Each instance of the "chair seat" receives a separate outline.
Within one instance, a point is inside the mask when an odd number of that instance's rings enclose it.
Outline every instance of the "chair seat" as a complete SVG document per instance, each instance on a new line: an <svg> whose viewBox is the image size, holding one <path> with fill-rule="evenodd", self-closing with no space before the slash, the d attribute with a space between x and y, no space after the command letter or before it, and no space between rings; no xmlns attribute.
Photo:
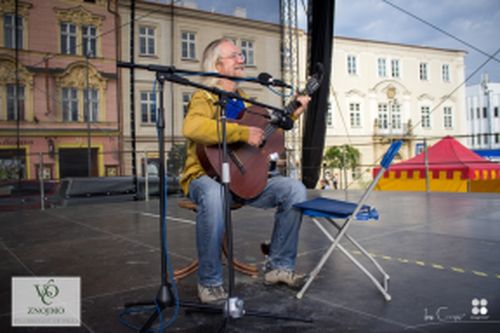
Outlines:
<svg viewBox="0 0 500 333"><path fill-rule="evenodd" d="M301 209L305 215L315 217L338 218L346 218L352 214L356 208L357 203L327 198L319 197L314 199L295 204L294 207ZM361 221L374 220L379 220L379 213L375 208L367 205L363 205L359 212L356 215L356 219Z"/></svg>

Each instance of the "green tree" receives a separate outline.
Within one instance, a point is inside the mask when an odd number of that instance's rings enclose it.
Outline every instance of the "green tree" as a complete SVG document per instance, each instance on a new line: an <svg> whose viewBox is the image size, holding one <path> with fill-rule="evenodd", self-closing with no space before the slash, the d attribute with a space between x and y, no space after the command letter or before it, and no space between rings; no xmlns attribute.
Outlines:
<svg viewBox="0 0 500 333"><path fill-rule="evenodd" d="M345 168L353 170L359 165L360 158L360 154L359 150L354 147L350 145L342 145L340 146L332 146L327 149L323 157L324 163L326 163L326 168L339 169L343 169Z"/></svg>
<svg viewBox="0 0 500 333"><path fill-rule="evenodd" d="M170 151L168 153L167 158L167 162L168 174L173 175L179 175L183 168L186 157L186 143L180 144L174 144Z"/></svg>

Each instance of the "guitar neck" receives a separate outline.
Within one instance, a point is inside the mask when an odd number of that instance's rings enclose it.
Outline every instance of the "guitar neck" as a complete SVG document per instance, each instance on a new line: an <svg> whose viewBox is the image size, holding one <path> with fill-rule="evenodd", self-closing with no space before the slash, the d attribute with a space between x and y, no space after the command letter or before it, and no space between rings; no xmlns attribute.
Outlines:
<svg viewBox="0 0 500 333"><path fill-rule="evenodd" d="M300 107L301 105L301 103L297 100L293 100L293 101L286 105L284 109L286 115L289 116L293 113L293 111Z"/></svg>

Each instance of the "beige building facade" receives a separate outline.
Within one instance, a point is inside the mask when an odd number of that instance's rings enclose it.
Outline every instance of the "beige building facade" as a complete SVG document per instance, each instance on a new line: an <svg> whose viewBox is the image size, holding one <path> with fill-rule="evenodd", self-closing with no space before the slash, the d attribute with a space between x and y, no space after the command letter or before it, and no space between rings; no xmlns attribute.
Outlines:
<svg viewBox="0 0 500 333"><path fill-rule="evenodd" d="M348 171L347 182L350 188L361 187L371 179L371 169L378 163L393 138L404 138L404 145L397 158L406 159L415 155L422 147L424 137L430 144L447 135L457 135L466 133L465 111L464 62L465 52L461 50L442 49L339 37L335 37L333 49L332 79L330 85L330 106L326 119L325 149L334 145L351 144L361 152L361 166L354 172ZM279 25L256 21L243 17L223 15L186 7L171 7L165 4L137 1L135 17L135 61L139 64L172 65L179 69L200 70L202 51L211 40L223 37L230 38L241 47L247 58L247 76L256 76L263 71L279 78L282 74L280 54L281 29ZM135 122L137 162L138 171L144 157L157 158L156 114L153 107L154 73L142 70L135 70ZM182 128L185 111L193 88L167 83L164 91L166 112L165 134L167 151L176 143L183 143ZM131 128L130 71L123 68L120 72L123 116L124 150L131 151ZM122 61L130 61L130 4L121 1L119 10L121 25L120 55ZM288 134L285 141L290 160L305 164L301 159L302 141L302 119ZM300 45L296 51L298 88L305 84L307 63L307 36L299 30ZM277 106L282 106L282 98L262 86L242 84L248 94L259 101ZM130 154L125 154L125 170L131 165ZM187 78L200 82L195 76ZM329 170L336 174L340 170Z"/></svg>
<svg viewBox="0 0 500 333"><path fill-rule="evenodd" d="M333 49L333 70L330 91L330 108L327 115L327 129L324 149L334 145L350 144L357 148L361 154L361 167L353 172L349 171L346 178L342 172L338 177L351 188L362 187L371 180L373 167L380 161L391 140L400 138L404 139L404 145L396 159L403 160L415 156L423 147L423 139L427 138L430 145L446 135L456 136L466 133L464 72L464 51L407 45L349 38L335 37ZM330 172L340 173L339 169Z"/></svg>
<svg viewBox="0 0 500 333"><path fill-rule="evenodd" d="M204 48L213 40L223 37L233 40L242 50L246 57L246 72L248 76L255 77L262 72L267 72L276 77L280 77L280 26L239 17L205 12L195 8L175 7L173 14L170 6L166 5L137 1L135 17L135 63L145 65L149 64L171 66L181 69L196 71L201 70L201 59ZM141 162L145 156L153 159L158 157L157 131L155 123L156 113L153 106L155 73L143 70L135 70L135 121L137 160L137 170L142 170ZM195 89L187 86L173 85L167 82L164 89L165 105L165 142L167 151L176 143L183 143L182 128L184 116L190 96ZM123 113L124 148L127 152L131 150L131 128L130 71L124 68L121 72ZM119 9L121 21L121 61L130 61L130 5L123 1ZM250 97L267 104L282 106L281 98L264 87L252 84L241 84ZM202 82L198 77L188 76L191 81ZM131 166L130 157L127 157L126 168Z"/></svg>

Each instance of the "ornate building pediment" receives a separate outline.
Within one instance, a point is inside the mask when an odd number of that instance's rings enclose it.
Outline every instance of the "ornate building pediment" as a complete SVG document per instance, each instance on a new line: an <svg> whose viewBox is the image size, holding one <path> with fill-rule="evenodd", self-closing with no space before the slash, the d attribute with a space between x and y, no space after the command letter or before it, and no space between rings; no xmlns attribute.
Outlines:
<svg viewBox="0 0 500 333"><path fill-rule="evenodd" d="M15 11L15 0L0 0L0 15L2 15L8 13L14 13ZM33 6L32 4L20 1L19 1L18 5L18 9L19 15L24 17L28 16L29 12L29 11Z"/></svg>
<svg viewBox="0 0 500 333"><path fill-rule="evenodd" d="M418 101L423 101L427 100L430 101L434 101L435 99L434 97L426 93L419 95L417 98Z"/></svg>
<svg viewBox="0 0 500 333"><path fill-rule="evenodd" d="M72 87L80 89L87 89L87 78L88 80L88 87L96 89L105 89L107 81L98 71L95 67L91 65L87 66L86 62L77 62L69 65L66 69L56 80L58 87Z"/></svg>
<svg viewBox="0 0 500 333"><path fill-rule="evenodd" d="M352 97L356 96L361 97L365 97L366 94L363 92L357 89L352 89L346 92L346 94L347 97Z"/></svg>
<svg viewBox="0 0 500 333"><path fill-rule="evenodd" d="M16 67L14 58L7 55L0 55L0 82L7 84L15 84L16 80ZM21 84L26 85L33 86L33 74L28 71L22 64L18 64L18 77Z"/></svg>
<svg viewBox="0 0 500 333"><path fill-rule="evenodd" d="M67 9L59 8L53 8L56 12L57 18L61 21L66 22L70 22L81 25L88 25L101 26L103 21L105 17L101 15L97 15L92 13L81 6L71 8Z"/></svg>
<svg viewBox="0 0 500 333"><path fill-rule="evenodd" d="M369 91L376 94L381 93L390 98L393 98L399 95L407 96L411 95L410 91L402 84L398 81L388 79L390 80L384 80L379 82L370 89Z"/></svg>

